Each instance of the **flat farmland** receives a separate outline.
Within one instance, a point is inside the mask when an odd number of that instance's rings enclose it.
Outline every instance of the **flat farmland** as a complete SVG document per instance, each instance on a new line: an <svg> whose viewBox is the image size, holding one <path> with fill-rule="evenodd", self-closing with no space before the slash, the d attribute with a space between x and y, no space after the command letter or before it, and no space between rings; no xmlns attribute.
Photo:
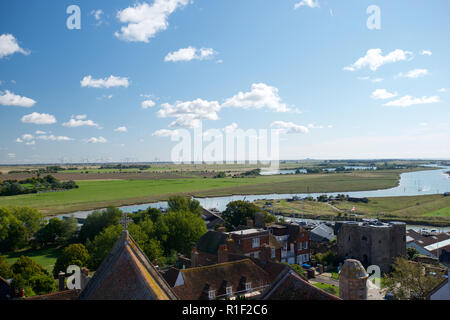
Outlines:
<svg viewBox="0 0 450 320"><path fill-rule="evenodd" d="M219 179L198 177L194 178L163 179L117 180L78 180L79 189L74 189L67 191L23 195L7 197L0 197L0 206L30 206L39 209L44 215L54 215L62 213L68 213L80 210L87 210L101 208L112 205L119 206L167 200L171 195L187 195L199 197L279 193L336 192L371 190L389 188L397 185L400 171L394 170L392 171L368 172L357 172L337 174L257 176L246 178L225 178Z"/></svg>

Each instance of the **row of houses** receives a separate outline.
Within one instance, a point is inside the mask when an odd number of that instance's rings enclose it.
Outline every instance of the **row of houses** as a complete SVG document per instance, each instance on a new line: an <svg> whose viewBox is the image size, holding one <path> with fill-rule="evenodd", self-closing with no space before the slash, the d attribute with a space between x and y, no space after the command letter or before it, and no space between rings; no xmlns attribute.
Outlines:
<svg viewBox="0 0 450 320"><path fill-rule="evenodd" d="M64 276L60 278L60 292L31 298L33 300L200 300L235 299L239 298L265 300L339 300L341 299L312 285L287 264L281 263L271 258L271 250L263 251L264 245L270 245L270 239L275 239L268 229L259 229L253 228L235 232L209 232L197 245L193 253L194 259L185 259L183 267L160 270L152 264L126 229L93 276L76 290L66 290L64 286ZM282 245L277 245L278 257L282 254ZM303 239L302 243L309 241L299 234L295 239ZM290 243L287 238L288 248ZM213 242L208 244L209 239Z"/></svg>

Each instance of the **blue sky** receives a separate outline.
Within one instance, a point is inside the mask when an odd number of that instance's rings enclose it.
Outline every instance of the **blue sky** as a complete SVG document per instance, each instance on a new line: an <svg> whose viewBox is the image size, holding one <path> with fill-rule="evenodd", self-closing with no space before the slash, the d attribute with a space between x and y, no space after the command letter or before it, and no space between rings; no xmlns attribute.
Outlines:
<svg viewBox="0 0 450 320"><path fill-rule="evenodd" d="M71 1L48 1L5 0L0 2L0 163L35 163L97 161L141 161L168 160L174 144L169 137L177 130L194 128L201 120L204 129L231 127L245 129L283 128L280 144L280 159L319 158L323 159L368 158L450 158L450 110L449 101L450 81L449 2L445 0L427 1L304 0L271 1L162 0L139 2L121 0ZM66 25L68 7L74 3L81 9L81 29L69 30ZM370 30L365 23L370 15L366 11L370 5L378 5L381 15L381 29Z"/></svg>

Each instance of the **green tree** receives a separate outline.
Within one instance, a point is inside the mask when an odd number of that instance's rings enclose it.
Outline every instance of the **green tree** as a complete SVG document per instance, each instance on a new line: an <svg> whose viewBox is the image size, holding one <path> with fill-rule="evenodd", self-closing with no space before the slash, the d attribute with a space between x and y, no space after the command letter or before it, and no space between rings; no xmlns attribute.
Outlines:
<svg viewBox="0 0 450 320"><path fill-rule="evenodd" d="M22 256L12 265L13 279L13 286L16 290L25 289L26 295L41 294L46 294L52 292L55 288L55 281L43 267L29 257Z"/></svg>
<svg viewBox="0 0 450 320"><path fill-rule="evenodd" d="M122 226L118 225L112 225L108 227L102 231L95 237L93 241L87 240L86 245L91 258L90 261L90 266L92 269L96 270L112 248L115 243L119 238L123 230Z"/></svg>
<svg viewBox="0 0 450 320"><path fill-rule="evenodd" d="M56 284L55 279L48 275L41 274L37 275L31 276L28 282L28 286L32 289L33 293L37 295L41 295L49 293L55 290L56 288Z"/></svg>
<svg viewBox="0 0 450 320"><path fill-rule="evenodd" d="M423 264L409 261L403 258L397 258L393 266L394 270L390 275L385 277L384 282L385 286L389 292L393 293L394 299L401 300L425 300L427 296L443 279L435 274L427 273Z"/></svg>
<svg viewBox="0 0 450 320"><path fill-rule="evenodd" d="M90 260L89 264L92 269L97 269L101 263L105 258L121 235L123 231L122 225L111 225L95 237L93 241L88 241L86 246L90 255ZM164 262L163 250L158 240L154 238L150 238L145 228L143 228L139 225L133 223L129 225L128 230L130 234L151 261L159 261Z"/></svg>
<svg viewBox="0 0 450 320"><path fill-rule="evenodd" d="M80 230L79 239L81 243L85 243L88 239L92 241L95 237L108 227L112 225L116 225L122 216L123 215L122 211L114 207L110 207L105 210L101 212L95 211L87 217L83 225Z"/></svg>
<svg viewBox="0 0 450 320"><path fill-rule="evenodd" d="M87 267L89 262L90 258L89 254L86 248L83 244L72 244L63 249L61 254L56 261L54 267L53 272L53 276L56 278L61 271L66 272L68 266L72 265L76 265L80 267Z"/></svg>
<svg viewBox="0 0 450 320"><path fill-rule="evenodd" d="M416 261L419 254L419 252L416 248L412 247L408 247L410 248L407 248L407 259L411 261Z"/></svg>
<svg viewBox="0 0 450 320"><path fill-rule="evenodd" d="M42 246L46 246L52 244L62 244L64 243L73 236L77 229L77 220L73 217L65 219L54 218L50 219L46 225L37 231L35 241L38 245Z"/></svg>
<svg viewBox="0 0 450 320"><path fill-rule="evenodd" d="M167 227L167 231L166 238L163 242L164 249L166 254L173 250L186 254L191 253L193 247L201 236L206 233L206 226L202 218L196 214L189 211L170 211L162 217L163 224Z"/></svg>
<svg viewBox="0 0 450 320"><path fill-rule="evenodd" d="M240 225L247 225L247 220L250 219L254 220L256 213L261 212L265 214L265 223L277 221L276 220L275 216L269 214L258 207L252 203L244 201L234 201L227 204L226 210L222 213L222 217L226 223L234 227L238 227Z"/></svg>
<svg viewBox="0 0 450 320"><path fill-rule="evenodd" d="M29 239L41 224L42 217L37 210L25 207L22 208L18 207L9 208L1 207L0 210L0 251L11 251L23 248L28 245Z"/></svg>
<svg viewBox="0 0 450 320"><path fill-rule="evenodd" d="M12 278L13 274L12 271L11 266L5 258L0 256L0 277L5 278L3 279L8 279Z"/></svg>
<svg viewBox="0 0 450 320"><path fill-rule="evenodd" d="M202 214L202 208L198 200L186 198L181 196L174 196L169 198L168 203L169 211L189 211L195 214L200 215Z"/></svg>

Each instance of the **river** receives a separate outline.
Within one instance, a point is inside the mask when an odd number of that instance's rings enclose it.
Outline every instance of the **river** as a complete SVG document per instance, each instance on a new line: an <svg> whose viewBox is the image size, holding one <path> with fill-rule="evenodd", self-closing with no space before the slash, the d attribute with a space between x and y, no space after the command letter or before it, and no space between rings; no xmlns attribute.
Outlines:
<svg viewBox="0 0 450 320"><path fill-rule="evenodd" d="M447 173L450 169L450 167L441 167L441 169L420 171L401 173L400 178L399 185L393 188L380 190L346 192L326 193L328 196L343 193L352 197L378 197L401 196L411 196L435 194L450 192L450 178ZM204 208L215 208L221 211L225 210L228 203L232 201L243 200L249 201L262 200L287 199L296 196L304 198L308 196L317 197L324 193L297 193L295 194L276 194L254 195L239 195L220 197L196 198ZM151 207L158 208L167 208L167 202L157 202L144 204L118 207L123 211L131 213ZM78 218L85 218L93 211L79 211L69 214L65 214L60 216L74 216ZM423 226L407 226L413 229L421 228ZM439 228L444 231L450 231L450 228Z"/></svg>

